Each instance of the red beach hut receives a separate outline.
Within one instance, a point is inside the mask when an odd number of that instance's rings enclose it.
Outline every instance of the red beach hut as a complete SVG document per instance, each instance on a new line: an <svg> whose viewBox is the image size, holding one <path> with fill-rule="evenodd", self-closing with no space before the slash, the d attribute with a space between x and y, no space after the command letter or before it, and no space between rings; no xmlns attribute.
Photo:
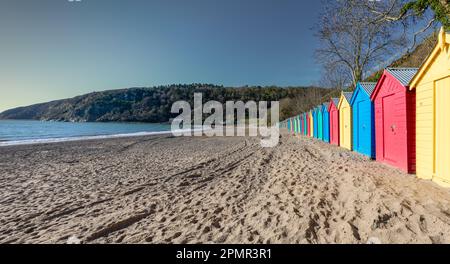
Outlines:
<svg viewBox="0 0 450 264"><path fill-rule="evenodd" d="M310 118L308 113L306 113L306 136L310 137L308 136L310 136Z"/></svg>
<svg viewBox="0 0 450 264"><path fill-rule="evenodd" d="M330 135L330 144L336 145L339 146L339 111L337 107L339 102L339 98L332 98L329 105L328 109L329 115L329 119L330 125L329 123Z"/></svg>
<svg viewBox="0 0 450 264"><path fill-rule="evenodd" d="M387 68L384 72L377 84L371 98L374 103L375 123L376 159L378 161L386 163L399 168L408 173L414 173L416 160L415 149L415 95L414 91L409 91L409 83L416 73L418 69L414 68Z"/></svg>

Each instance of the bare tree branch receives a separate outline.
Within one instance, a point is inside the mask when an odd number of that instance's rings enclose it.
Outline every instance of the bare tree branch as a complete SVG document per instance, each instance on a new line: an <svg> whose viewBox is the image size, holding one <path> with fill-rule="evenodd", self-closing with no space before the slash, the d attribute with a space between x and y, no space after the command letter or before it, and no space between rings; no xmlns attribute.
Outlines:
<svg viewBox="0 0 450 264"><path fill-rule="evenodd" d="M417 43L417 37L422 34L426 32L429 29L435 24L436 20L435 18L434 18L430 20L426 26L415 33L413 37L413 42L409 48L408 49L408 53L409 53L416 47Z"/></svg>
<svg viewBox="0 0 450 264"><path fill-rule="evenodd" d="M339 0L331 2L327 2L324 10L320 17L317 27L320 29L316 35L322 44L316 51L316 55L318 62L322 63L328 75L333 70L337 71L339 68L339 73L343 74L341 67L346 71L345 75L351 76L353 86L355 87L357 82L362 80L366 71L381 62L388 56L396 52L403 44L402 40L404 36L396 30L398 26L385 21L377 23L374 22L378 16L371 11L367 6L364 1L358 0ZM399 9L400 5L396 2L388 6L389 10Z"/></svg>

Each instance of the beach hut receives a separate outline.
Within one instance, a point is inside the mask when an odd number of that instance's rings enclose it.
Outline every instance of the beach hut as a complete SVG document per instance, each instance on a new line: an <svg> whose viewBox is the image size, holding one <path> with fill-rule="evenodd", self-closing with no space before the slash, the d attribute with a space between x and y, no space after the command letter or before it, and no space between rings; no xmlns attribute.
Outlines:
<svg viewBox="0 0 450 264"><path fill-rule="evenodd" d="M294 118L291 118L291 132L295 132L295 122Z"/></svg>
<svg viewBox="0 0 450 264"><path fill-rule="evenodd" d="M304 127L303 133L306 137L307 133L307 117L306 113L303 113Z"/></svg>
<svg viewBox="0 0 450 264"><path fill-rule="evenodd" d="M301 114L299 115L300 127L300 133L299 131L300 135L303 135L303 114Z"/></svg>
<svg viewBox="0 0 450 264"><path fill-rule="evenodd" d="M291 121L289 118L287 121L287 130L290 131L291 129Z"/></svg>
<svg viewBox="0 0 450 264"><path fill-rule="evenodd" d="M318 129L317 134L317 138L321 140L323 140L323 120L322 109L321 105L320 105L316 107L317 115L317 124L318 122L317 129Z"/></svg>
<svg viewBox="0 0 450 264"><path fill-rule="evenodd" d="M301 136L303 133L303 114L301 114L297 117L299 118L300 126L300 130L299 132Z"/></svg>
<svg viewBox="0 0 450 264"><path fill-rule="evenodd" d="M339 115L339 130L340 146L349 150L352 150L352 115L350 103L353 92L342 92L338 105Z"/></svg>
<svg viewBox="0 0 450 264"><path fill-rule="evenodd" d="M292 117L292 131L295 135L296 129L296 122L295 117Z"/></svg>
<svg viewBox="0 0 450 264"><path fill-rule="evenodd" d="M310 136L310 116L308 111L306 114L305 112L306 118L306 136Z"/></svg>
<svg viewBox="0 0 450 264"><path fill-rule="evenodd" d="M411 173L415 172L415 93L409 90L408 84L417 72L416 68L388 68L383 73L376 86L371 98L374 104L375 118L375 130L376 160L399 168L406 172Z"/></svg>
<svg viewBox="0 0 450 264"><path fill-rule="evenodd" d="M420 68L415 76L410 83L410 90L416 91L416 173L419 178L430 179L443 186L450 187L450 34L441 29L438 39L438 43L430 55Z"/></svg>
<svg viewBox="0 0 450 264"><path fill-rule="evenodd" d="M292 119L292 132L295 133L296 127L296 122L294 116Z"/></svg>
<svg viewBox="0 0 450 264"><path fill-rule="evenodd" d="M314 137L314 127L315 119L314 121L313 111L311 110L309 111L310 125L310 129L309 134L310 132L309 136L311 137Z"/></svg>
<svg viewBox="0 0 450 264"><path fill-rule="evenodd" d="M302 112L301 117L301 134L304 135L305 125L304 115Z"/></svg>
<svg viewBox="0 0 450 264"><path fill-rule="evenodd" d="M330 135L329 129L330 125L328 108L330 103L325 103L321 106L322 118L322 140L325 142L329 143L330 141L330 140L329 133Z"/></svg>
<svg viewBox="0 0 450 264"><path fill-rule="evenodd" d="M298 115L297 118L297 131L298 129L297 133L300 134L301 134L301 122L300 115Z"/></svg>
<svg viewBox="0 0 450 264"><path fill-rule="evenodd" d="M373 103L370 98L375 88L376 83L370 82L362 82L357 84L350 103L352 111L352 126L353 150L364 155L375 158L375 135L374 114Z"/></svg>
<svg viewBox="0 0 450 264"><path fill-rule="evenodd" d="M294 129L296 134L299 133L298 128L299 125L297 116L295 117L294 118L294 122L295 126Z"/></svg>
<svg viewBox="0 0 450 264"><path fill-rule="evenodd" d="M319 124L319 120L318 115L317 107L315 108L313 108L312 113L313 111L314 126L313 130L314 134L314 138L318 138L318 134L319 128L318 129Z"/></svg>
<svg viewBox="0 0 450 264"><path fill-rule="evenodd" d="M330 121L329 129L330 135L330 144L336 145L339 146L339 112L337 107L339 102L339 98L333 98L330 100L330 104L328 108L329 115Z"/></svg>
<svg viewBox="0 0 450 264"><path fill-rule="evenodd" d="M297 121L296 117L293 117L294 132L294 134L297 133Z"/></svg>

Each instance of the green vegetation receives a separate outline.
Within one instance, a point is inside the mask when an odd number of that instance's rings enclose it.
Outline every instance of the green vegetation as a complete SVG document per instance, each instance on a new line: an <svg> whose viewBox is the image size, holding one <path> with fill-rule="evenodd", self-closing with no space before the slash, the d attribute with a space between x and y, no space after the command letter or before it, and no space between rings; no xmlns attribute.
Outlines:
<svg viewBox="0 0 450 264"><path fill-rule="evenodd" d="M8 110L0 114L0 119L28 119L52 121L91 122L108 122L112 121L131 122L146 122L161 123L169 121L178 114L170 114L172 103L181 100L188 101L193 107L193 93L202 93L204 102L214 100L223 103L227 101L281 101L280 115L281 120L306 110L323 101L331 90L313 87L292 87L284 88L272 86L268 87L250 87L232 88L208 84L189 84L187 85L173 85L148 88L134 88L96 92L72 98Z"/></svg>
<svg viewBox="0 0 450 264"><path fill-rule="evenodd" d="M401 18L405 17L409 11L413 11L415 16L419 16L419 17L423 16L427 9L431 9L434 14L434 19L442 24L446 30L450 30L450 0L415 0L409 2L404 5L401 11Z"/></svg>

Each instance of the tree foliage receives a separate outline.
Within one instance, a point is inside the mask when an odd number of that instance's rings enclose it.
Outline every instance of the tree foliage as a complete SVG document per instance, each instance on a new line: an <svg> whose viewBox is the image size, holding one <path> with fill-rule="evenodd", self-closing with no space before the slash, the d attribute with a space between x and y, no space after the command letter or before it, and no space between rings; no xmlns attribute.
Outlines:
<svg viewBox="0 0 450 264"><path fill-rule="evenodd" d="M415 28L419 24L420 29L412 35L412 44L409 49L409 52L416 47L418 35L419 36L425 33L430 29L436 27L440 24L447 30L450 30L450 0L387 0L385 1L374 1L366 2L366 5L372 13L374 13L377 17L377 22L400 23L407 25L412 24ZM400 9L393 7L401 5Z"/></svg>
<svg viewBox="0 0 450 264"><path fill-rule="evenodd" d="M424 15L427 10L431 10L433 14L433 19L438 22L448 30L450 30L450 0L415 0L411 1L407 1L404 5L399 14L398 19L393 20L399 20L404 19L409 16L415 16L420 17Z"/></svg>
<svg viewBox="0 0 450 264"><path fill-rule="evenodd" d="M249 86L237 88L219 86L210 84L179 84L146 88L134 88L96 92L67 99L8 110L0 114L0 119L26 119L81 122L108 122L112 121L133 122L167 122L178 115L170 112L173 103L180 100L187 101L193 106L194 102L194 93L202 93L203 103L212 100L217 101L223 104L227 101L265 101L270 102L285 99L281 111L281 118L289 117L299 113L300 109L307 109L321 102L321 98L330 90L312 87L291 87L285 88L273 86L264 87L256 86Z"/></svg>

